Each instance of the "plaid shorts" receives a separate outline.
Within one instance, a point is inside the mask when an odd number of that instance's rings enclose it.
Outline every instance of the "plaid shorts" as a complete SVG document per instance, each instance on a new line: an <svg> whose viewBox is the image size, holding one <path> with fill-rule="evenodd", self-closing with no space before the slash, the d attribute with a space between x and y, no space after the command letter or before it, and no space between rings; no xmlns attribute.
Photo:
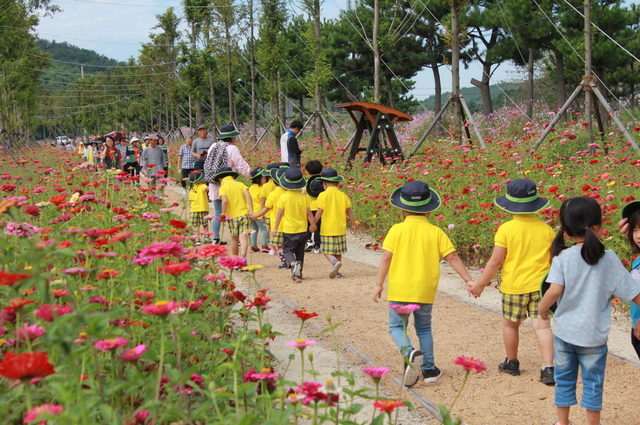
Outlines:
<svg viewBox="0 0 640 425"><path fill-rule="evenodd" d="M320 238L322 247L323 254L336 255L341 255L347 252L347 240L346 235L332 236L322 236L322 234Z"/></svg>
<svg viewBox="0 0 640 425"><path fill-rule="evenodd" d="M264 222L265 226L270 228L271 221L270 217L264 217Z"/></svg>
<svg viewBox="0 0 640 425"><path fill-rule="evenodd" d="M273 238L271 238L269 242L271 246L283 247L283 234L282 232L278 232Z"/></svg>
<svg viewBox="0 0 640 425"><path fill-rule="evenodd" d="M247 214L242 216L233 218L227 221L228 226L231 236L238 236L242 234L248 233L251 229L251 223Z"/></svg>
<svg viewBox="0 0 640 425"><path fill-rule="evenodd" d="M534 318L541 318L538 312L538 307L541 300L539 292L535 292L522 294L502 294L502 303L503 317L508 320L514 322L523 322L527 317Z"/></svg>
<svg viewBox="0 0 640 425"><path fill-rule="evenodd" d="M200 225L207 227L208 225L208 221L203 218L209 214L209 212L205 211L198 211L196 212L190 212L190 216L189 217L190 221L190 225L194 227L197 226L202 226Z"/></svg>

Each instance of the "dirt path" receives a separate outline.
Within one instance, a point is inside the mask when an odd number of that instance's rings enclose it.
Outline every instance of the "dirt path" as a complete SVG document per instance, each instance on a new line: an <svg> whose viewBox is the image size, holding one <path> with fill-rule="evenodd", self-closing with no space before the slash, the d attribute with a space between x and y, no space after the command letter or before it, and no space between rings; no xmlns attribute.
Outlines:
<svg viewBox="0 0 640 425"><path fill-rule="evenodd" d="M450 405L463 379L463 371L452 363L457 356L471 356L484 360L488 368L485 373L471 377L454 410L468 425L547 424L555 421L556 411L553 405L553 389L538 382L540 359L537 343L530 326L522 326L519 357L522 375L514 377L498 373L497 366L504 358L498 291L488 289L478 301L467 298L462 281L448 268L442 265L440 289L434 305L433 327L436 363L445 375L435 384L419 383L413 388L433 403ZM287 271L277 269L278 258L264 254L254 254L249 262L266 266L256 274L262 284L297 306L318 313L319 317L313 320L322 328L328 327L325 316L331 316L332 323L343 323L335 330L340 342L349 344L377 365L391 367L391 377L401 378L401 358L387 331L388 310L385 303L375 304L371 299L380 253L364 249L365 241L349 238L349 250L341 270L344 278L328 279L329 265L323 255L308 254L305 260L304 282L293 284ZM628 349L630 325L622 324L612 331L610 350L617 355L626 356L636 364L610 356L607 366L602 424L640 425L638 417L638 387L640 372L634 352ZM318 340L319 346L331 351L334 343L327 334L320 336L310 325L306 337ZM389 379L384 378L383 387L386 394L395 397L412 397L409 393L401 390ZM345 360L356 370L366 365L361 358L342 349ZM414 400L419 414L405 418L405 423L425 423L425 410ZM574 408L572 418L576 425L586 423L584 409ZM276 329L290 320L287 315L274 315ZM417 344L412 325L408 333ZM173 199L177 192L169 188L167 192Z"/></svg>

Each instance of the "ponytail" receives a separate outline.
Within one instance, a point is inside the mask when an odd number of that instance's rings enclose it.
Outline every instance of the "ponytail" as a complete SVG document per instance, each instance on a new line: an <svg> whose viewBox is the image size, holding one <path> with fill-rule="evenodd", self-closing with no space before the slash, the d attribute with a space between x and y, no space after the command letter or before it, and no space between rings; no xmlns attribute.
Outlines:
<svg viewBox="0 0 640 425"><path fill-rule="evenodd" d="M561 228L554 239L551 247L551 251L553 256L557 256L564 250L568 248L565 243L564 236L564 230Z"/></svg>
<svg viewBox="0 0 640 425"><path fill-rule="evenodd" d="M583 259L587 264L592 265L596 265L599 261L605 254L605 247L595 235L589 226L585 231L585 237L581 251L581 255Z"/></svg>

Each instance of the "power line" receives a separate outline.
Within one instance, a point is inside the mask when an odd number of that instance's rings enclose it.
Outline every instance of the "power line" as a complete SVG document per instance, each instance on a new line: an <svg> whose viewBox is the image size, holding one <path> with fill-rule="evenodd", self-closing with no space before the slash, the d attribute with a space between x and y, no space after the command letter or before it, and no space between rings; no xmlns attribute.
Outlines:
<svg viewBox="0 0 640 425"><path fill-rule="evenodd" d="M139 68L159 66L166 66L166 65L178 63L177 61L171 61L159 64L143 65L100 65L88 64L73 62L59 60L44 56L38 55L31 53L26 53L27 55L44 59L54 62L74 65L79 66L89 67L108 68Z"/></svg>

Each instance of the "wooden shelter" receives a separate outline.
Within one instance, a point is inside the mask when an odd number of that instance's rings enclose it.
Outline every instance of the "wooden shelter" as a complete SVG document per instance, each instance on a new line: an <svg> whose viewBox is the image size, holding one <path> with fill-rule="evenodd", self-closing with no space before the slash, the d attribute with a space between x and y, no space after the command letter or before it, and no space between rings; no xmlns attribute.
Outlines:
<svg viewBox="0 0 640 425"><path fill-rule="evenodd" d="M393 108L378 104L366 102L354 102L352 103L336 105L335 107L346 109L356 125L356 130L349 143L349 164L353 161L359 152L365 152L365 162L371 162L373 156L377 154L382 164L387 160L394 161L398 159L404 160L404 156L394 129L395 122L405 122L414 120L411 116ZM369 142L366 148L361 148L360 143L365 130L368 130L370 134ZM356 112L360 113L359 117L356 116Z"/></svg>

